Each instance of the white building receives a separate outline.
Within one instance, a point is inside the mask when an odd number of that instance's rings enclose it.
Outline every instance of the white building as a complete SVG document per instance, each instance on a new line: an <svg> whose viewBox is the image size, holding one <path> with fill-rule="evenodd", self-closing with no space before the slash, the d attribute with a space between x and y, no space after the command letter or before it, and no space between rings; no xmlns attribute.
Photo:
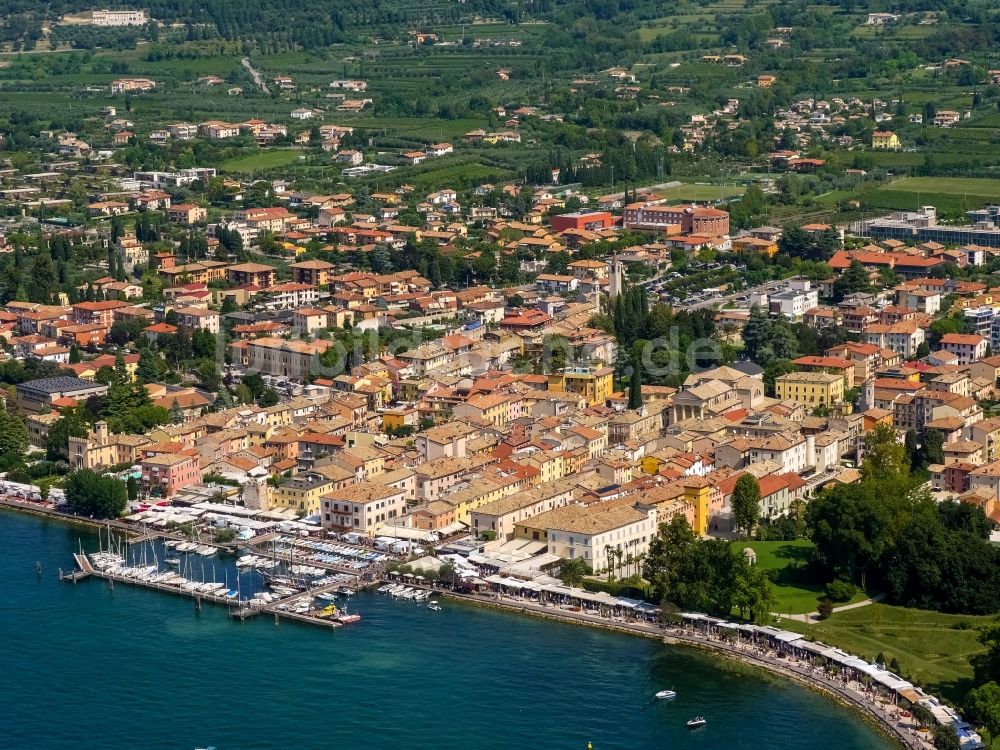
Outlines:
<svg viewBox="0 0 1000 750"><path fill-rule="evenodd" d="M914 357L919 346L925 339L925 330L912 321L902 321L892 324L871 324L863 332L863 342L883 348L891 349L906 358Z"/></svg>
<svg viewBox="0 0 1000 750"><path fill-rule="evenodd" d="M202 308L188 307L173 308L179 324L192 331L199 329L205 330L213 334L218 334L220 331L220 316L218 312Z"/></svg>
<svg viewBox="0 0 1000 750"><path fill-rule="evenodd" d="M648 551L650 541L655 537L657 528L657 513L655 508L644 506L630 497L584 506L574 504L543 513L516 524L515 537L548 542L548 552L564 559L583 559L594 571L608 568L608 550L619 550L633 558Z"/></svg>
<svg viewBox="0 0 1000 750"><path fill-rule="evenodd" d="M150 21L144 10L126 10L94 10L92 16L92 22L94 26L109 27L138 26L144 25Z"/></svg>
<svg viewBox="0 0 1000 750"><path fill-rule="evenodd" d="M779 313L792 321L800 321L807 311L818 306L819 300L818 290L812 289L809 281L804 279L791 279L787 289L770 295L769 302L769 308L771 313Z"/></svg>
<svg viewBox="0 0 1000 750"><path fill-rule="evenodd" d="M318 299L318 290L313 285L291 282L287 282L270 287L265 290L269 299L265 304L270 309L277 309L284 310L295 309L305 306L310 306L316 303Z"/></svg>
<svg viewBox="0 0 1000 750"><path fill-rule="evenodd" d="M405 513L407 492L405 488L388 486L384 484L366 481L330 491L328 496L323 497L321 503L322 523L324 527L342 531L353 531L370 536L374 536L379 525L392 521Z"/></svg>
<svg viewBox="0 0 1000 750"><path fill-rule="evenodd" d="M943 336L940 342L940 348L957 356L961 365L967 365L984 357L988 344L984 337L976 334L967 334L951 333Z"/></svg>

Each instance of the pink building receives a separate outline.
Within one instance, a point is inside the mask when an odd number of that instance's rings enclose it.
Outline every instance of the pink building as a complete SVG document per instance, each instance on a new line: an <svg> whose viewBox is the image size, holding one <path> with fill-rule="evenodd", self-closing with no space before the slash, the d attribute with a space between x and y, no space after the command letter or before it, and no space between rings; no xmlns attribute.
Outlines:
<svg viewBox="0 0 1000 750"><path fill-rule="evenodd" d="M183 488L198 483L201 479L200 469L198 457L184 453L163 453L145 458L141 463L143 491L151 495L161 497L171 497Z"/></svg>

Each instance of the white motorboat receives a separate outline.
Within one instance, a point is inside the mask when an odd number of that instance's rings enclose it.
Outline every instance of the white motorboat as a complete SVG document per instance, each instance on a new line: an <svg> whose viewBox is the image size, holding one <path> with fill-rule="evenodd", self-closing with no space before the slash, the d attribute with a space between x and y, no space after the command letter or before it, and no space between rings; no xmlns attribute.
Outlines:
<svg viewBox="0 0 1000 750"><path fill-rule="evenodd" d="M166 558L164 561L167 565L176 566L180 564L180 558Z"/></svg>
<svg viewBox="0 0 1000 750"><path fill-rule="evenodd" d="M438 602L434 600L432 600L428 603L427 608L433 611L439 611L442 609Z"/></svg>
<svg viewBox="0 0 1000 750"><path fill-rule="evenodd" d="M705 718L701 716L697 716L686 723L687 728L692 729L699 728L704 726L708 723Z"/></svg>
<svg viewBox="0 0 1000 750"><path fill-rule="evenodd" d="M677 693L672 690L661 690L655 694L656 699L661 700L671 700L677 697Z"/></svg>

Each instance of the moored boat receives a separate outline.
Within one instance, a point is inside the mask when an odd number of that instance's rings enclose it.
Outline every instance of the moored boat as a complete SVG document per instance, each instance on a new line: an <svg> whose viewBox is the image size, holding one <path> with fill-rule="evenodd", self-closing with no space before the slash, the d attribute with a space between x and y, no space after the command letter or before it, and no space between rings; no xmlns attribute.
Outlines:
<svg viewBox="0 0 1000 750"><path fill-rule="evenodd" d="M677 693L672 690L661 690L654 695L659 700L671 700L676 698Z"/></svg>
<svg viewBox="0 0 1000 750"><path fill-rule="evenodd" d="M704 726L708 723L703 716L697 716L686 723L687 728L692 729L699 728Z"/></svg>

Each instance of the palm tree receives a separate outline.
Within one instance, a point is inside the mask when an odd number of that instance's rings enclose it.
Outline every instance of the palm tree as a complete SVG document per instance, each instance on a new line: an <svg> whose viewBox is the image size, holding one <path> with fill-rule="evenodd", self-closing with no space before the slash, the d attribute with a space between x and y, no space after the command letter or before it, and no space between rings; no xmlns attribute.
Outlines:
<svg viewBox="0 0 1000 750"><path fill-rule="evenodd" d="M616 560L616 568L618 573L618 577L621 578L621 572L622 562L624 555L624 551L620 548L615 548L614 553Z"/></svg>
<svg viewBox="0 0 1000 750"><path fill-rule="evenodd" d="M585 561L581 557L568 560L564 560L560 566L560 579L566 585L579 587L583 582L584 576L589 574L590 570Z"/></svg>
<svg viewBox="0 0 1000 750"><path fill-rule="evenodd" d="M614 580L613 566L614 556L614 549L610 545L606 544L604 550L607 560L607 573L610 582Z"/></svg>
<svg viewBox="0 0 1000 750"><path fill-rule="evenodd" d="M626 573L626 577L630 577L632 574L632 568L635 562L635 558L630 551L625 557Z"/></svg>

